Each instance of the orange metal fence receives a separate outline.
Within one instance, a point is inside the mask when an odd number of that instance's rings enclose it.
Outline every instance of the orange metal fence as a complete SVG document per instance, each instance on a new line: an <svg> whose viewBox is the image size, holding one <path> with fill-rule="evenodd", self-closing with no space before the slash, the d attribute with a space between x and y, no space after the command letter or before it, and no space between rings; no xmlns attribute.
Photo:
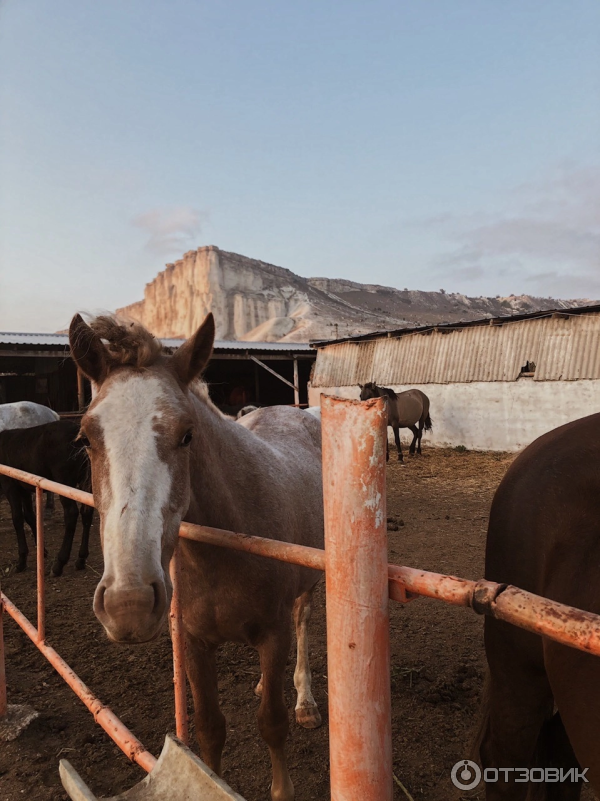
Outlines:
<svg viewBox="0 0 600 801"><path fill-rule="evenodd" d="M332 800L352 797L364 801L391 799L391 730L390 725L388 599L404 602L420 595L472 609L581 650L600 656L600 616L557 603L514 587L483 580L474 581L387 563L383 402L379 398L363 403L323 397L323 477L325 508L325 550L296 545L183 522L179 533L182 538L213 544L326 571ZM157 761L109 708L102 703L45 640L43 490L50 491L93 507L93 495L1 464L0 473L36 487L38 610L37 629L0 591L0 718L6 713L6 685L1 615L5 610L22 628L126 755L149 772ZM185 672L185 654L178 589L177 549L170 568L174 590L170 618L173 647L176 727L179 738L188 742ZM356 717L357 708L366 710L359 721ZM357 725L347 726L348 718Z"/></svg>

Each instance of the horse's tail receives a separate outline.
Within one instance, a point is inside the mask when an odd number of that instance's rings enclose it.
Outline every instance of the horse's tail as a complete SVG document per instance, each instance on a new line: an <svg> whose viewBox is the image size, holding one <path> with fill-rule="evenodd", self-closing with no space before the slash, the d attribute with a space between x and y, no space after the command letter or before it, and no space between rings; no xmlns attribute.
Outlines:
<svg viewBox="0 0 600 801"><path fill-rule="evenodd" d="M429 414L430 413L428 413L425 419L424 426L424 430L427 431L431 431L433 426L432 420Z"/></svg>
<svg viewBox="0 0 600 801"><path fill-rule="evenodd" d="M536 744L531 767L544 769L549 768L558 769L567 773L572 770L571 776L576 775L580 766L573 750L559 712L557 712L543 724ZM539 783L530 783L527 801L551 801L556 797L556 788L555 784ZM582 785L581 781L571 781L573 786ZM572 798L579 797L573 794Z"/></svg>

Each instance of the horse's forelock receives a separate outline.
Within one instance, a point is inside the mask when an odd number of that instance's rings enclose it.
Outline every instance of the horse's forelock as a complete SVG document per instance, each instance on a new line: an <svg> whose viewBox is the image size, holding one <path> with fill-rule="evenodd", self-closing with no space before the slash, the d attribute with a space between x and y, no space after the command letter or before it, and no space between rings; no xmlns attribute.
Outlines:
<svg viewBox="0 0 600 801"><path fill-rule="evenodd" d="M91 320L90 327L105 342L108 359L111 366L129 365L138 368L148 367L156 363L163 350L161 342L157 339L141 324L135 321L120 321L110 315L101 315Z"/></svg>

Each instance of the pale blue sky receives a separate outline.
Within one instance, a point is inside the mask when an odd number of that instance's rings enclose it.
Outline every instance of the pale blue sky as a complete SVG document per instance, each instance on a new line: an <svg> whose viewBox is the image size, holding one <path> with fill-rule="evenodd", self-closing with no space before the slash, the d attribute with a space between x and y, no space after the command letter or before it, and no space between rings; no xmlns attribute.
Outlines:
<svg viewBox="0 0 600 801"><path fill-rule="evenodd" d="M600 4L592 0L395 0L294 2L169 0L6 0L0 8L0 330L52 331L67 324L74 310L112 309L141 298L145 282L187 250L207 243L283 266L306 276L323 275L418 289L444 289L474 295L519 293L600 298Z"/></svg>

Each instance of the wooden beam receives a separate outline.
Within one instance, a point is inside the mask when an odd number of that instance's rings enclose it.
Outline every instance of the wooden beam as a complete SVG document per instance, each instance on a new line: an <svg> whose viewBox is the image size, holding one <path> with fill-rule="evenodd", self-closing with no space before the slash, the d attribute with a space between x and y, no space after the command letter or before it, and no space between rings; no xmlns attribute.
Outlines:
<svg viewBox="0 0 600 801"><path fill-rule="evenodd" d="M284 383L289 386L297 392L299 391L297 386L286 379L278 373L269 367L256 357L250 354L250 359L259 365L272 374Z"/></svg>

